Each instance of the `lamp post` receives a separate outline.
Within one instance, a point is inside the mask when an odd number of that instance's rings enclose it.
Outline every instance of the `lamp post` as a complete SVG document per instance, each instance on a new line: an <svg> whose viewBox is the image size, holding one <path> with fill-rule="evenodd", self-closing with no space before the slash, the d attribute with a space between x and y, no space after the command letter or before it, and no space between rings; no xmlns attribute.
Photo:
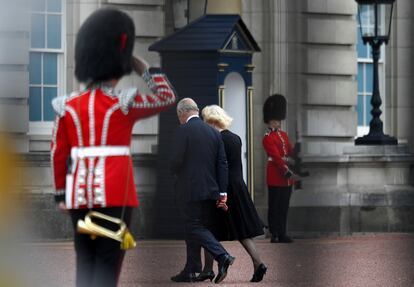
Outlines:
<svg viewBox="0 0 414 287"><path fill-rule="evenodd" d="M355 140L355 145L397 145L398 143L397 139L384 134L383 131L383 124L380 118L382 112L380 108L382 103L379 88L378 63L380 56L380 48L383 43L387 44L389 39L393 6L395 0L355 0L358 4L358 18L363 42L370 45L372 49L373 67L373 92L371 100L372 110L371 109L372 119L370 122L370 128L368 134Z"/></svg>

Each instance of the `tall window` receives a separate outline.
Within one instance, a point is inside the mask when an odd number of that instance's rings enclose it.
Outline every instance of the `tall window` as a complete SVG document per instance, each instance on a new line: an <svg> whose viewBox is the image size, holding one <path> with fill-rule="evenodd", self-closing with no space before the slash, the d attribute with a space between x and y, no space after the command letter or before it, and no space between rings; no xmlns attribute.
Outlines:
<svg viewBox="0 0 414 287"><path fill-rule="evenodd" d="M51 104L51 100L59 94L63 92L63 88L64 38L64 15L63 11L64 7L64 0L31 0L31 22L30 45L29 82L29 118L31 126L31 132L37 128L44 126L44 123L50 122L54 120L54 113Z"/></svg>
<svg viewBox="0 0 414 287"><path fill-rule="evenodd" d="M357 27L358 33L357 49L358 59L358 69L357 73L358 91L357 109L358 119L358 129L357 136L363 136L369 132L369 124L372 118L371 111L372 107L370 103L372 97L373 85L373 63L371 49L369 45L370 44L364 45L361 35L359 26ZM384 122L384 101L385 97L384 90L384 53L385 51L382 46L381 51L381 56L378 69L379 71L379 77L380 93L383 104L382 105L383 115L382 113L381 118ZM368 23L364 22L368 25L373 25L373 23Z"/></svg>

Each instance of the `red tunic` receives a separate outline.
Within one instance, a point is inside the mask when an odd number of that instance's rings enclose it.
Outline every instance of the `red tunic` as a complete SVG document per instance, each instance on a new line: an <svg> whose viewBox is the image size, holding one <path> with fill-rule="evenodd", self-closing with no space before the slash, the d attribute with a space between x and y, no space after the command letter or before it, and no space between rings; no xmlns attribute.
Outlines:
<svg viewBox="0 0 414 287"><path fill-rule="evenodd" d="M57 202L66 200L66 207L76 209L81 208L127 206L137 207L138 203L133 175L133 166L129 151L132 129L136 121L152 116L166 109L175 103L175 95L166 77L161 74L150 74L147 70L142 77L154 94L140 94L136 88L125 89L117 91L111 87L103 86L90 89L78 94L73 92L70 96L57 97L52 103L57 114L51 146L51 159L55 185L55 198ZM68 171L68 161L70 157L72 162L72 169ZM75 154L77 150L85 153Z"/></svg>
<svg viewBox="0 0 414 287"><path fill-rule="evenodd" d="M267 186L289 186L293 185L294 181L290 179L285 178L285 174L288 170L287 160L289 156L293 156L293 150L292 146L289 141L288 135L284 132L280 130L269 130L265 135L263 139L263 145L266 152L268 156L267 167Z"/></svg>

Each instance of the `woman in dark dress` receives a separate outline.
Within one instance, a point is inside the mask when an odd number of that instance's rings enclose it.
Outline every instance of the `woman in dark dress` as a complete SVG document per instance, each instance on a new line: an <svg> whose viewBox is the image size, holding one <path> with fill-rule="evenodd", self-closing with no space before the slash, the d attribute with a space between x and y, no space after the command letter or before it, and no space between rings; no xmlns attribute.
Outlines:
<svg viewBox="0 0 414 287"><path fill-rule="evenodd" d="M225 148L228 165L229 177L227 195L227 202L228 210L217 209L216 218L211 221L215 223L210 229L219 241L229 241L238 240L249 254L252 260L254 268L254 273L251 282L260 282L263 278L266 272L267 268L262 262L252 238L264 234L263 229L264 225L258 215L246 185L243 179L241 156L242 143L240 137L228 130L232 120L223 109L216 105L205 107L202 111L203 120L216 129L221 133ZM213 258L205 250L205 265L202 273L199 275L198 280L201 281L214 278L213 265Z"/></svg>

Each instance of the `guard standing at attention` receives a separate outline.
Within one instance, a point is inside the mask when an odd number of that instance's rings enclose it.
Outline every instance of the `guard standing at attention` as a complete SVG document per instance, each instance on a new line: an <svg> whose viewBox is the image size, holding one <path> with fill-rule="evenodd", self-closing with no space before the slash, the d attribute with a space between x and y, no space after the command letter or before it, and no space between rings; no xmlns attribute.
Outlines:
<svg viewBox="0 0 414 287"><path fill-rule="evenodd" d="M272 243L290 243L294 241L287 235L286 227L289 205L294 179L299 177L289 168L290 157L294 156L293 148L289 140L287 133L281 130L281 123L286 117L286 108L287 104L284 95L276 94L267 98L264 104L263 111L264 121L268 126L268 130L263 139L263 146L268 156L266 176L268 189L268 220Z"/></svg>

